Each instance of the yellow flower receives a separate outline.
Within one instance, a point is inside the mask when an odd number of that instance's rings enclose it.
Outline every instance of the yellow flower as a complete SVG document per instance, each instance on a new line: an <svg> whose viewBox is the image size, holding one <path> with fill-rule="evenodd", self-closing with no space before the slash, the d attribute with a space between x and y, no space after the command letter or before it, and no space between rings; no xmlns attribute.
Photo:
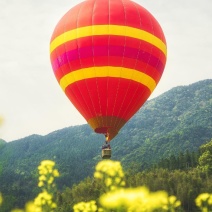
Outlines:
<svg viewBox="0 0 212 212"><path fill-rule="evenodd" d="M122 181L120 184L120 186L125 186L126 185L125 181Z"/></svg>
<svg viewBox="0 0 212 212"><path fill-rule="evenodd" d="M54 178L59 176L59 173L57 169L54 169L55 162L53 161L48 160L44 160L44 162L43 160L39 166L38 165L39 175L40 175L39 180L38 187L44 187L48 184L49 185L53 184Z"/></svg>
<svg viewBox="0 0 212 212"><path fill-rule="evenodd" d="M41 180L38 184L38 187L40 187L44 186L44 184Z"/></svg>
<svg viewBox="0 0 212 212"><path fill-rule="evenodd" d="M97 179L102 179L103 175L98 171L97 170L94 174L94 177Z"/></svg>
<svg viewBox="0 0 212 212"><path fill-rule="evenodd" d="M96 202L92 200L93 201L87 202L81 202L77 204L75 204L73 208L74 210L74 212L96 212L97 210Z"/></svg>
<svg viewBox="0 0 212 212"><path fill-rule="evenodd" d="M34 203L36 206L40 206L45 205L49 200L50 202L48 203L52 203L52 195L47 192L48 191L43 191L42 193L38 193L40 194L35 198Z"/></svg>
<svg viewBox="0 0 212 212"><path fill-rule="evenodd" d="M118 208L123 206L127 208L134 206L132 205L137 205L138 202L140 206L142 202L143 201L148 197L149 193L148 189L147 189L144 187L139 187L141 188L129 189L121 189L109 192L105 194L100 197L100 204L104 207L108 209L113 209Z"/></svg>
<svg viewBox="0 0 212 212"><path fill-rule="evenodd" d="M168 205L168 194L164 191L159 191L155 192L151 192L149 195L149 196L148 200L146 204L147 208L150 208L152 210L156 209L160 209L164 208L164 205Z"/></svg>
<svg viewBox="0 0 212 212"><path fill-rule="evenodd" d="M111 191L117 190L117 186L112 185L109 187Z"/></svg>
<svg viewBox="0 0 212 212"><path fill-rule="evenodd" d="M57 204L56 203L52 203L51 206L51 208L54 208L52 209L57 208Z"/></svg>
<svg viewBox="0 0 212 212"><path fill-rule="evenodd" d="M116 177L115 179L115 183L118 184L121 182L121 178L120 177Z"/></svg>
<svg viewBox="0 0 212 212"><path fill-rule="evenodd" d="M195 200L195 202L198 207L202 207L203 206L203 202L205 202L209 199L210 195L207 193L203 193L199 195Z"/></svg>
<svg viewBox="0 0 212 212"><path fill-rule="evenodd" d="M172 196L171 196L167 199L169 199L169 204L173 206L175 208L180 206L181 204L182 203L178 200L177 199L173 194Z"/></svg>
<svg viewBox="0 0 212 212"><path fill-rule="evenodd" d="M0 206L2 204L3 200L2 194L0 192Z"/></svg>
<svg viewBox="0 0 212 212"><path fill-rule="evenodd" d="M121 168L119 171L118 169L118 176L120 177L124 177L124 173Z"/></svg>
<svg viewBox="0 0 212 212"><path fill-rule="evenodd" d="M53 176L55 177L59 177L59 173L57 169L54 169L53 172Z"/></svg>
<svg viewBox="0 0 212 212"><path fill-rule="evenodd" d="M124 174L122 168L121 163L117 161L108 160L104 160L104 161L99 162L96 167L96 170L94 174L94 177L98 179L102 179L106 186L109 190L114 190L125 185L124 176Z"/></svg>
<svg viewBox="0 0 212 212"><path fill-rule="evenodd" d="M55 164L55 162L50 160L44 160L41 162L41 166L48 166L53 167Z"/></svg>
<svg viewBox="0 0 212 212"><path fill-rule="evenodd" d="M38 165L39 174L41 175L45 175L49 172L48 171L45 166L40 165L39 167Z"/></svg>
<svg viewBox="0 0 212 212"><path fill-rule="evenodd" d="M41 212L41 208L36 206L33 202L28 202L25 207L25 211L28 212Z"/></svg>
<svg viewBox="0 0 212 212"><path fill-rule="evenodd" d="M43 198L47 200L51 200L52 199L52 195L48 193L45 191L42 193L41 193Z"/></svg>
<svg viewBox="0 0 212 212"><path fill-rule="evenodd" d="M169 201L171 202L171 208L177 207L181 204L180 203L174 196L171 196L169 200L168 195L165 191L151 192L145 187L140 187L136 188L120 189L113 191L111 191L105 194L100 197L100 203L103 208L111 210L121 208L125 211L145 211L164 210L162 209L168 210L169 207L170 209Z"/></svg>
<svg viewBox="0 0 212 212"><path fill-rule="evenodd" d="M39 178L39 181L45 181L46 180L46 176L45 175L41 175Z"/></svg>
<svg viewBox="0 0 212 212"><path fill-rule="evenodd" d="M212 205L212 194L210 194L210 196L208 200L208 204L211 205Z"/></svg>
<svg viewBox="0 0 212 212"><path fill-rule="evenodd" d="M59 173L57 169L54 169L55 163L54 161L48 160L43 160L38 167L39 174L40 174L39 180L38 187L42 187L42 192L38 194L38 195L34 200L34 206L37 208L33 211L36 212L42 212L42 209L43 207L48 208L47 211L54 211L51 209L55 209L57 206L55 202L53 201L53 197L51 193L47 193L50 192L52 192L52 188L54 187L53 181L54 183L54 178L59 176Z"/></svg>
<svg viewBox="0 0 212 212"><path fill-rule="evenodd" d="M97 209L96 202L94 201L90 201L90 207L91 211L96 211Z"/></svg>
<svg viewBox="0 0 212 212"><path fill-rule="evenodd" d="M105 184L107 187L111 186L112 182L112 179L110 178L106 178L105 180Z"/></svg>
<svg viewBox="0 0 212 212"><path fill-rule="evenodd" d="M52 184L54 180L55 179L51 176L48 181L48 184Z"/></svg>

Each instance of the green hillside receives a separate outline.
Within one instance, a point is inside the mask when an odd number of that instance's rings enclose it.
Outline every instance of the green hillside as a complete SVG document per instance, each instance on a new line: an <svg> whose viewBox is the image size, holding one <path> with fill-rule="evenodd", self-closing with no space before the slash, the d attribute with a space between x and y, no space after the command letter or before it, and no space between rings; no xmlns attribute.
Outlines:
<svg viewBox="0 0 212 212"><path fill-rule="evenodd" d="M151 166L161 159L187 151L197 151L199 146L212 139L212 80L204 80L188 86L182 86L174 88L158 97L147 102L129 122L123 128L117 137L111 143L113 154L112 159L121 161L124 168L129 170L131 166L136 166L138 170L142 170ZM34 135L8 143L0 140L0 190L5 198L9 200L11 205L22 206L27 200L32 199L36 192L37 176L36 169L41 160L47 159L54 160L58 166L61 175L57 183L61 189L79 182L86 177L92 175L95 164L101 160L100 153L102 144L104 140L104 136L95 134L88 125L82 125L61 129L44 136ZM35 187L35 191L30 189Z"/></svg>
<svg viewBox="0 0 212 212"><path fill-rule="evenodd" d="M125 163L135 161L139 161L143 163L155 162L160 158L162 158L188 150L191 151L196 151L201 144L212 137L212 80L205 80L193 84L189 86L182 86L174 88L158 97L146 103L142 109L134 116L127 126L122 130L120 138L117 138L118 142L123 141L123 145L131 149L124 158L116 158L121 160Z"/></svg>

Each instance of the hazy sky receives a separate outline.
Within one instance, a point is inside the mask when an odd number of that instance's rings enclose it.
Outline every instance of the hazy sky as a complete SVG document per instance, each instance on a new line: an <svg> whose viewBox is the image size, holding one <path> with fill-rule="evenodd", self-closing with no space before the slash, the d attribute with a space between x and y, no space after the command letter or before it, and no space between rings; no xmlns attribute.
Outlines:
<svg viewBox="0 0 212 212"><path fill-rule="evenodd" d="M0 116L4 118L4 122L0 130L0 136L7 141L15 140L33 134L47 134L55 130L74 125L85 124L85 120L71 104L57 83L52 70L49 58L49 44L50 38L55 26L64 13L81 1L73 0L42 0L37 1L33 0L0 0ZM181 85L187 85L200 80L212 78L212 0L206 0L137 0L137 2L143 6L152 13L159 22L162 27L167 40L168 50L168 58L166 67L162 79L151 97L155 97L172 88Z"/></svg>

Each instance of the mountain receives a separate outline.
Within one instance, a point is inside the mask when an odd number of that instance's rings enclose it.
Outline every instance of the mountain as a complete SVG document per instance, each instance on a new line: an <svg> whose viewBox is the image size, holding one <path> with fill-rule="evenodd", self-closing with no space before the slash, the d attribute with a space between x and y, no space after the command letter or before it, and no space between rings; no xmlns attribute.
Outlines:
<svg viewBox="0 0 212 212"><path fill-rule="evenodd" d="M197 151L199 146L211 140L212 136L212 80L208 79L186 86L180 86L170 90L156 98L149 100L121 130L118 136L111 142L112 150L112 159L121 161L125 169L129 169L136 165L139 170L147 168L161 159L187 151ZM37 174L36 169L41 160L48 159L55 161L61 174L57 183L61 189L79 182L87 176L92 175L95 164L100 160L101 146L104 141L104 136L95 134L88 125L82 125L78 126L74 126L55 131L45 136L35 135L7 143L0 139L0 191L4 194L5 200L10 199L10 204L21 206L28 199L32 199L36 194Z"/></svg>
<svg viewBox="0 0 212 212"><path fill-rule="evenodd" d="M124 159L124 162L136 161L147 162L156 162L159 158L163 158L171 155L172 154L177 154L182 151L183 153L187 150L192 151L197 151L198 147L207 140L209 141L212 136L212 80L204 80L188 86L182 86L174 88L158 97L146 103L143 107L131 120L121 133L123 136L123 145L131 146L130 153L128 153ZM134 139L139 141L139 143L133 142L131 143L134 137L139 137L139 139Z"/></svg>
<svg viewBox="0 0 212 212"><path fill-rule="evenodd" d="M6 143L6 141L2 139L0 139L0 145L2 145Z"/></svg>

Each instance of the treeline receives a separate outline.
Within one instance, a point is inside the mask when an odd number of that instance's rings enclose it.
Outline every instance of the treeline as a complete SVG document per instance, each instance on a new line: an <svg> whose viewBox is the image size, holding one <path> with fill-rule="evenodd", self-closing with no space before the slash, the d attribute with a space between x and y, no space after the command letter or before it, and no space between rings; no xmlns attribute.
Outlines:
<svg viewBox="0 0 212 212"><path fill-rule="evenodd" d="M127 187L136 187L145 185L152 191L163 190L167 191L171 195L175 195L181 202L181 211L198 211L195 205L195 198L201 193L207 192L212 194L212 170L211 172L212 164L212 139L210 142L200 147L200 151L196 153L187 151L185 154L181 153L177 156L172 156L166 159L161 160L158 164L151 168L151 169L136 173L133 169L127 171L126 176L125 174L126 179ZM57 212L61 212L72 211L72 206L78 202L85 201L98 200L98 198L104 191L104 187L105 186L94 180L94 178L89 177L84 180L70 188L66 188L66 190L62 192L58 192L57 195L58 206ZM182 164L180 167L180 163Z"/></svg>
<svg viewBox="0 0 212 212"><path fill-rule="evenodd" d="M181 152L180 153L180 154L176 156L174 155L169 156L171 157L161 159L157 164L153 165L153 169L157 169L161 168L171 170L178 170L178 169L182 170L186 170L197 167L198 163L199 155L200 157L200 152L189 152L188 149L185 153Z"/></svg>
<svg viewBox="0 0 212 212"><path fill-rule="evenodd" d="M157 169L149 171L141 172L134 175L127 175L127 185L130 187L135 187L145 185L152 191L163 190L167 191L171 195L175 195L180 200L182 205L183 211L196 211L195 201L194 201L198 194L206 192L211 193L212 191L212 176L205 173L196 168L188 170L171 170L165 169L159 168L161 169Z"/></svg>

